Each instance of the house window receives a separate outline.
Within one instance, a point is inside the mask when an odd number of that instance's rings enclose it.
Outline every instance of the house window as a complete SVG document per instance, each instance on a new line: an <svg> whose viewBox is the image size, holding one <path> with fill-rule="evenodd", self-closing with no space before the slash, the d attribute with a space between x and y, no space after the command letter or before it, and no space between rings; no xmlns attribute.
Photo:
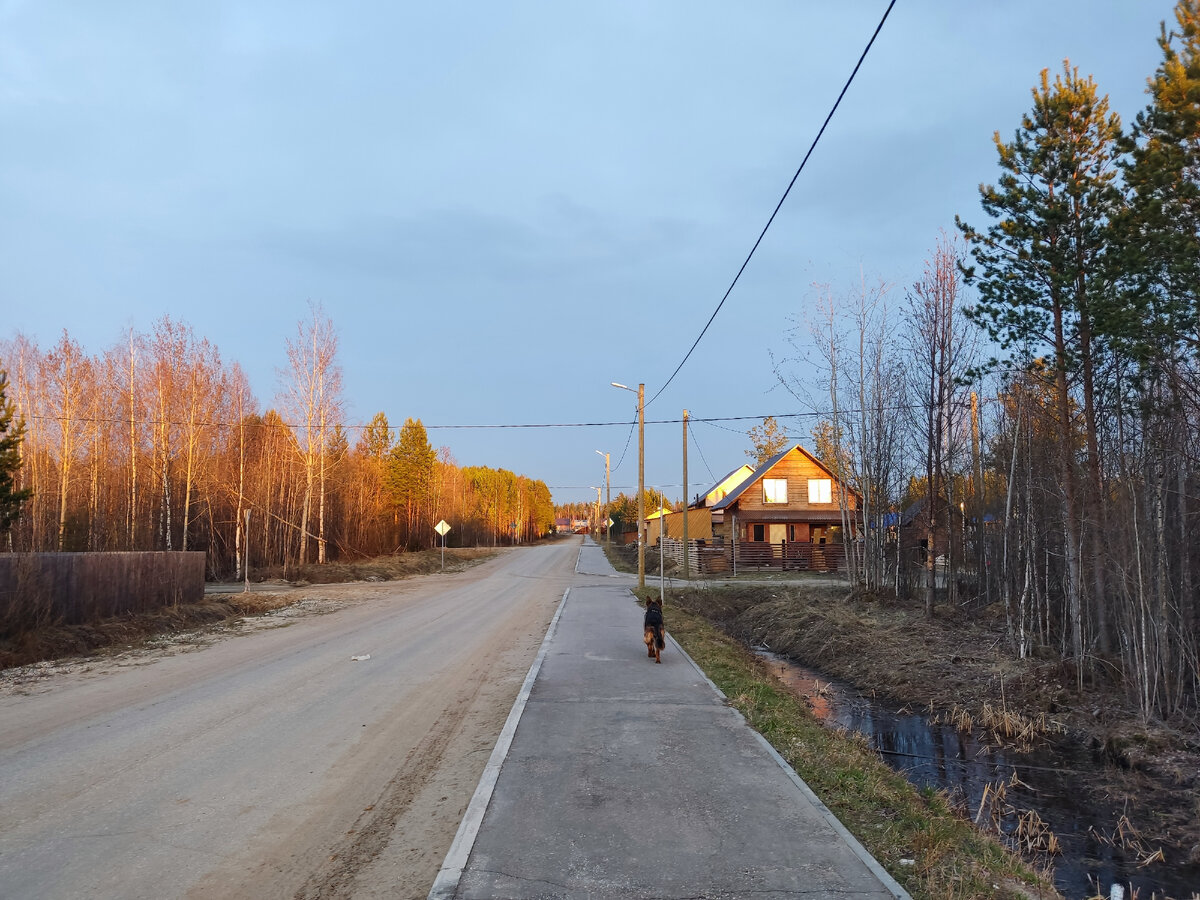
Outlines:
<svg viewBox="0 0 1200 900"><path fill-rule="evenodd" d="M760 542L765 541L766 537L765 532L765 525L761 524L752 524L751 529L752 541Z"/></svg>
<svg viewBox="0 0 1200 900"><path fill-rule="evenodd" d="M832 502L832 479L808 479L809 501L810 504L828 504Z"/></svg>
<svg viewBox="0 0 1200 900"><path fill-rule="evenodd" d="M788 500L786 479L763 479L764 491L764 502L768 504L779 503L786 504Z"/></svg>

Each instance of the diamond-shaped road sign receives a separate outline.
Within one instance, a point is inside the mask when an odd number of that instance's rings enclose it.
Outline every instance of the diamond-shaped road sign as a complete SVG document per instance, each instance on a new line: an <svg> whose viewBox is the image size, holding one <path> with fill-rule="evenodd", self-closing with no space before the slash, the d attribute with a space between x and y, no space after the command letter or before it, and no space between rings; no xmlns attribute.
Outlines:
<svg viewBox="0 0 1200 900"><path fill-rule="evenodd" d="M440 536L444 536L452 527L443 519L438 522L434 529Z"/></svg>

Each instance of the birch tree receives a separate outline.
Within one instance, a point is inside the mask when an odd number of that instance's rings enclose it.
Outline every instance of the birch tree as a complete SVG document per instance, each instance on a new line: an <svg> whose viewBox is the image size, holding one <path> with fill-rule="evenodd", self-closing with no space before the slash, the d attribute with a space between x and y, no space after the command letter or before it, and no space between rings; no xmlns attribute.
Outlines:
<svg viewBox="0 0 1200 900"><path fill-rule="evenodd" d="M909 360L908 381L912 415L910 420L922 458L926 494L923 522L925 528L924 597L926 617L934 616L936 589L935 567L939 525L947 536L947 553L951 553L952 523L952 463L962 420L962 381L974 362L974 342L970 323L961 315L960 278L961 249L954 239L943 234L927 262L922 277L913 285L907 299L906 355Z"/></svg>
<svg viewBox="0 0 1200 900"><path fill-rule="evenodd" d="M310 304L310 318L298 323L295 337L287 341L288 368L284 374L285 383L280 400L281 407L293 420L290 432L294 450L302 466L304 474L303 498L297 527L299 535L298 563L308 562L308 542L313 503L317 504L317 525L318 563L326 563L326 535L324 531L325 498L329 433L341 410L341 370L337 361L338 339L332 321L318 304Z"/></svg>
<svg viewBox="0 0 1200 900"><path fill-rule="evenodd" d="M49 410L58 432L58 493L59 507L56 549L62 552L66 547L68 514L73 472L77 458L86 390L90 379L90 362L79 344L70 338L65 328L59 341L43 360L42 378L48 390Z"/></svg>

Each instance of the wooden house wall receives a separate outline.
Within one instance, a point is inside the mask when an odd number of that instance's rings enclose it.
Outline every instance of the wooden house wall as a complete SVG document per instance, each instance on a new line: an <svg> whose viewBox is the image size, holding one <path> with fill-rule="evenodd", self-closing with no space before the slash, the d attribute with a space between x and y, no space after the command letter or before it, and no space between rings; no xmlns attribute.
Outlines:
<svg viewBox="0 0 1200 900"><path fill-rule="evenodd" d="M732 520L736 514L738 542L753 542L753 525L763 525L764 542L777 543L784 541L823 543L841 530L841 484L827 470L801 449L793 450L739 496L733 509L726 509L713 526L713 535L729 539ZM764 479L787 479L787 503L766 503ZM809 503L809 479L827 479L831 481L830 503ZM857 496L848 489L845 493L848 508L852 510L857 507Z"/></svg>
<svg viewBox="0 0 1200 900"><path fill-rule="evenodd" d="M688 510L688 541L700 539L710 540L712 536L712 522L711 511L706 508ZM669 539L682 540L683 536L683 512L669 513L665 518L666 524L666 534ZM648 520L648 542L653 545L659 540L662 518Z"/></svg>
<svg viewBox="0 0 1200 900"><path fill-rule="evenodd" d="M840 520L840 497L841 486L837 478L832 478L831 502L827 504L809 504L808 479L826 479L832 477L825 469L797 448L787 455L765 475L764 479L787 478L788 500L786 504L765 502L764 488L761 479L741 494L737 502L739 521L758 512L800 511L829 512L831 522ZM853 492L847 491L848 509L856 509L856 498ZM811 521L812 516L805 516L806 520Z"/></svg>

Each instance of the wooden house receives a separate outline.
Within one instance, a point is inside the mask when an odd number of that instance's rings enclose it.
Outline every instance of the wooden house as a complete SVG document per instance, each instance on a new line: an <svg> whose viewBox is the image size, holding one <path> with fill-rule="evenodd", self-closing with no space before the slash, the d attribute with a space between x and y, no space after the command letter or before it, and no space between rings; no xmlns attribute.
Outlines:
<svg viewBox="0 0 1200 900"><path fill-rule="evenodd" d="M711 507L713 538L743 544L840 544L844 541L842 509L843 497L848 510L857 509L858 498L854 491L846 487L813 455L797 444L773 456L739 483Z"/></svg>

